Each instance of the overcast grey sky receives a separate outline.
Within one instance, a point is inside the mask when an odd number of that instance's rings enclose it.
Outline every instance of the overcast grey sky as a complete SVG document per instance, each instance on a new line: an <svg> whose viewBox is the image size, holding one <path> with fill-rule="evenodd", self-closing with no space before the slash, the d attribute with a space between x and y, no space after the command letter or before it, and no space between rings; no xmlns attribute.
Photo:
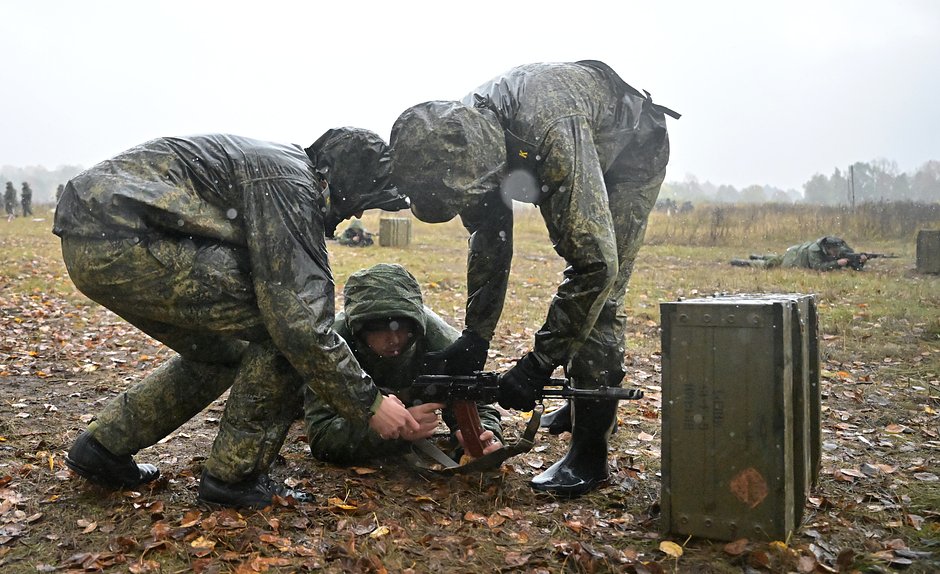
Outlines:
<svg viewBox="0 0 940 574"><path fill-rule="evenodd" d="M475 2L418 1L376 2L200 1L0 0L0 165L88 166L155 136L223 132L306 145L329 127L349 125L372 129L386 138L397 115L409 105L432 99L459 99L478 85L513 66L536 61L604 60L633 86L651 91L655 100L684 114L670 125L672 155L667 180L676 182L693 173L699 180L739 187L760 183L796 190L815 173L830 174L834 167L881 158L896 162L900 171L913 171L929 159L940 159L940 4L931 0L759 0Z"/></svg>

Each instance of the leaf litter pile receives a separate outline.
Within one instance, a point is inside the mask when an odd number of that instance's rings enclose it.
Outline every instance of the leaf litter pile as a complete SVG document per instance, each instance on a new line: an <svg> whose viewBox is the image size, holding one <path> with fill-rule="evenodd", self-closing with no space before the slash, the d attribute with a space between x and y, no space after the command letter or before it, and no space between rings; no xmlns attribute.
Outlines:
<svg viewBox="0 0 940 574"><path fill-rule="evenodd" d="M208 508L196 503L197 481L221 417L225 396L160 443L138 454L137 461L158 464L162 478L141 490L113 492L97 488L71 473L62 461L72 441L107 401L169 356L168 351L108 311L78 296L66 278L53 238L35 239L49 255L4 260L0 291L0 572L499 572L940 572L940 379L938 342L889 357L852 357L832 335L823 335L822 474L807 503L802 527L787 540L739 540L728 543L668 536L659 531L661 381L657 323L641 316L631 319L627 383L645 390L645 399L620 403L618 432L612 437L611 481L582 498L567 501L531 491L526 482L565 453L570 434L554 437L541 430L532 451L508 460L497 473L442 478L422 475L394 460L376 460L365 466L344 468L316 462L309 455L301 424L295 424L271 473L275 479L316 494L316 502L302 505L286 498L259 512ZM532 339L531 325L494 340L489 366L506 369ZM524 413L505 413L506 438L518 438L527 420ZM0 249L22 240L0 234ZM822 300L821 322L829 308L841 302Z"/></svg>

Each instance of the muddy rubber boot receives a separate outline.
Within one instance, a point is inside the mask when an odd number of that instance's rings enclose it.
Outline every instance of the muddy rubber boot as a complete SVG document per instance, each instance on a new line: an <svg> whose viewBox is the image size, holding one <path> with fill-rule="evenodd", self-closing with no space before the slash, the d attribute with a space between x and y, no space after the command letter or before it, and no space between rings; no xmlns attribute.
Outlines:
<svg viewBox="0 0 940 574"><path fill-rule="evenodd" d="M729 263L733 266L747 267L751 266L751 261L753 260L736 259L732 259Z"/></svg>
<svg viewBox="0 0 940 574"><path fill-rule="evenodd" d="M564 432L571 431L571 401L569 400L565 405L553 411L542 416L540 422L540 428L547 428L550 435L559 435Z"/></svg>
<svg viewBox="0 0 940 574"><path fill-rule="evenodd" d="M88 480L101 486L117 489L122 488L133 488L145 483L152 481L159 477L159 470L154 465L146 464L136 464L131 455L118 456L110 452L94 438L90 432L86 430L78 437L65 458L66 465L77 474Z"/></svg>
<svg viewBox="0 0 940 574"><path fill-rule="evenodd" d="M572 401L572 418L573 424L571 444L566 455L532 480L530 484L533 489L566 497L578 496L592 490L608 479L607 456L608 440L616 419L618 401L598 401L579 399Z"/></svg>

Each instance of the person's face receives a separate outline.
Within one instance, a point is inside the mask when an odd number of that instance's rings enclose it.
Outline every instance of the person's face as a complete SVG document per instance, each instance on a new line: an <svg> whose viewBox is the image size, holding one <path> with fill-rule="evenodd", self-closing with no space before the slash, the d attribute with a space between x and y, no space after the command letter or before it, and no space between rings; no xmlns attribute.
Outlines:
<svg viewBox="0 0 940 574"><path fill-rule="evenodd" d="M825 247L826 251L826 252L829 257L834 257L838 256L839 252L839 250L838 246L829 245Z"/></svg>
<svg viewBox="0 0 940 574"><path fill-rule="evenodd" d="M381 357L389 358L398 356L407 349L414 339L414 327L410 321L392 319L380 325L372 325L364 333L363 340L372 351Z"/></svg>

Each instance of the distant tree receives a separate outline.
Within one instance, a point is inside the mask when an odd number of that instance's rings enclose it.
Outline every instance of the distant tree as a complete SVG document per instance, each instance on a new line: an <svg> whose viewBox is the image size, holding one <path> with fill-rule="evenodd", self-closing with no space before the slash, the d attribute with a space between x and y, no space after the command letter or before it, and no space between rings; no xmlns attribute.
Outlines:
<svg viewBox="0 0 940 574"><path fill-rule="evenodd" d="M848 202L849 195L849 182L845 175L836 167L829 179L829 194L830 200L824 203L837 204L844 204Z"/></svg>
<svg viewBox="0 0 940 574"><path fill-rule="evenodd" d="M730 185L720 185L717 189L715 195L715 201L721 203L737 203L740 199L740 194L737 189Z"/></svg>
<svg viewBox="0 0 940 574"><path fill-rule="evenodd" d="M763 186L759 185L750 185L741 190L740 195L740 201L744 203L750 203L752 204L765 202L767 199Z"/></svg>
<svg viewBox="0 0 940 574"><path fill-rule="evenodd" d="M798 192L792 190L788 191L777 188L770 188L770 192L765 188L765 193L770 201L774 203L781 203L783 204L794 203L800 199L800 196Z"/></svg>
<svg viewBox="0 0 940 574"><path fill-rule="evenodd" d="M830 187L830 183L826 176L816 173L804 186L804 199L807 203L822 204L833 204L838 202L834 196Z"/></svg>
<svg viewBox="0 0 940 574"><path fill-rule="evenodd" d="M912 179L911 184L911 198L916 201L933 202L940 202L940 161L932 160L927 162L917 170Z"/></svg>

